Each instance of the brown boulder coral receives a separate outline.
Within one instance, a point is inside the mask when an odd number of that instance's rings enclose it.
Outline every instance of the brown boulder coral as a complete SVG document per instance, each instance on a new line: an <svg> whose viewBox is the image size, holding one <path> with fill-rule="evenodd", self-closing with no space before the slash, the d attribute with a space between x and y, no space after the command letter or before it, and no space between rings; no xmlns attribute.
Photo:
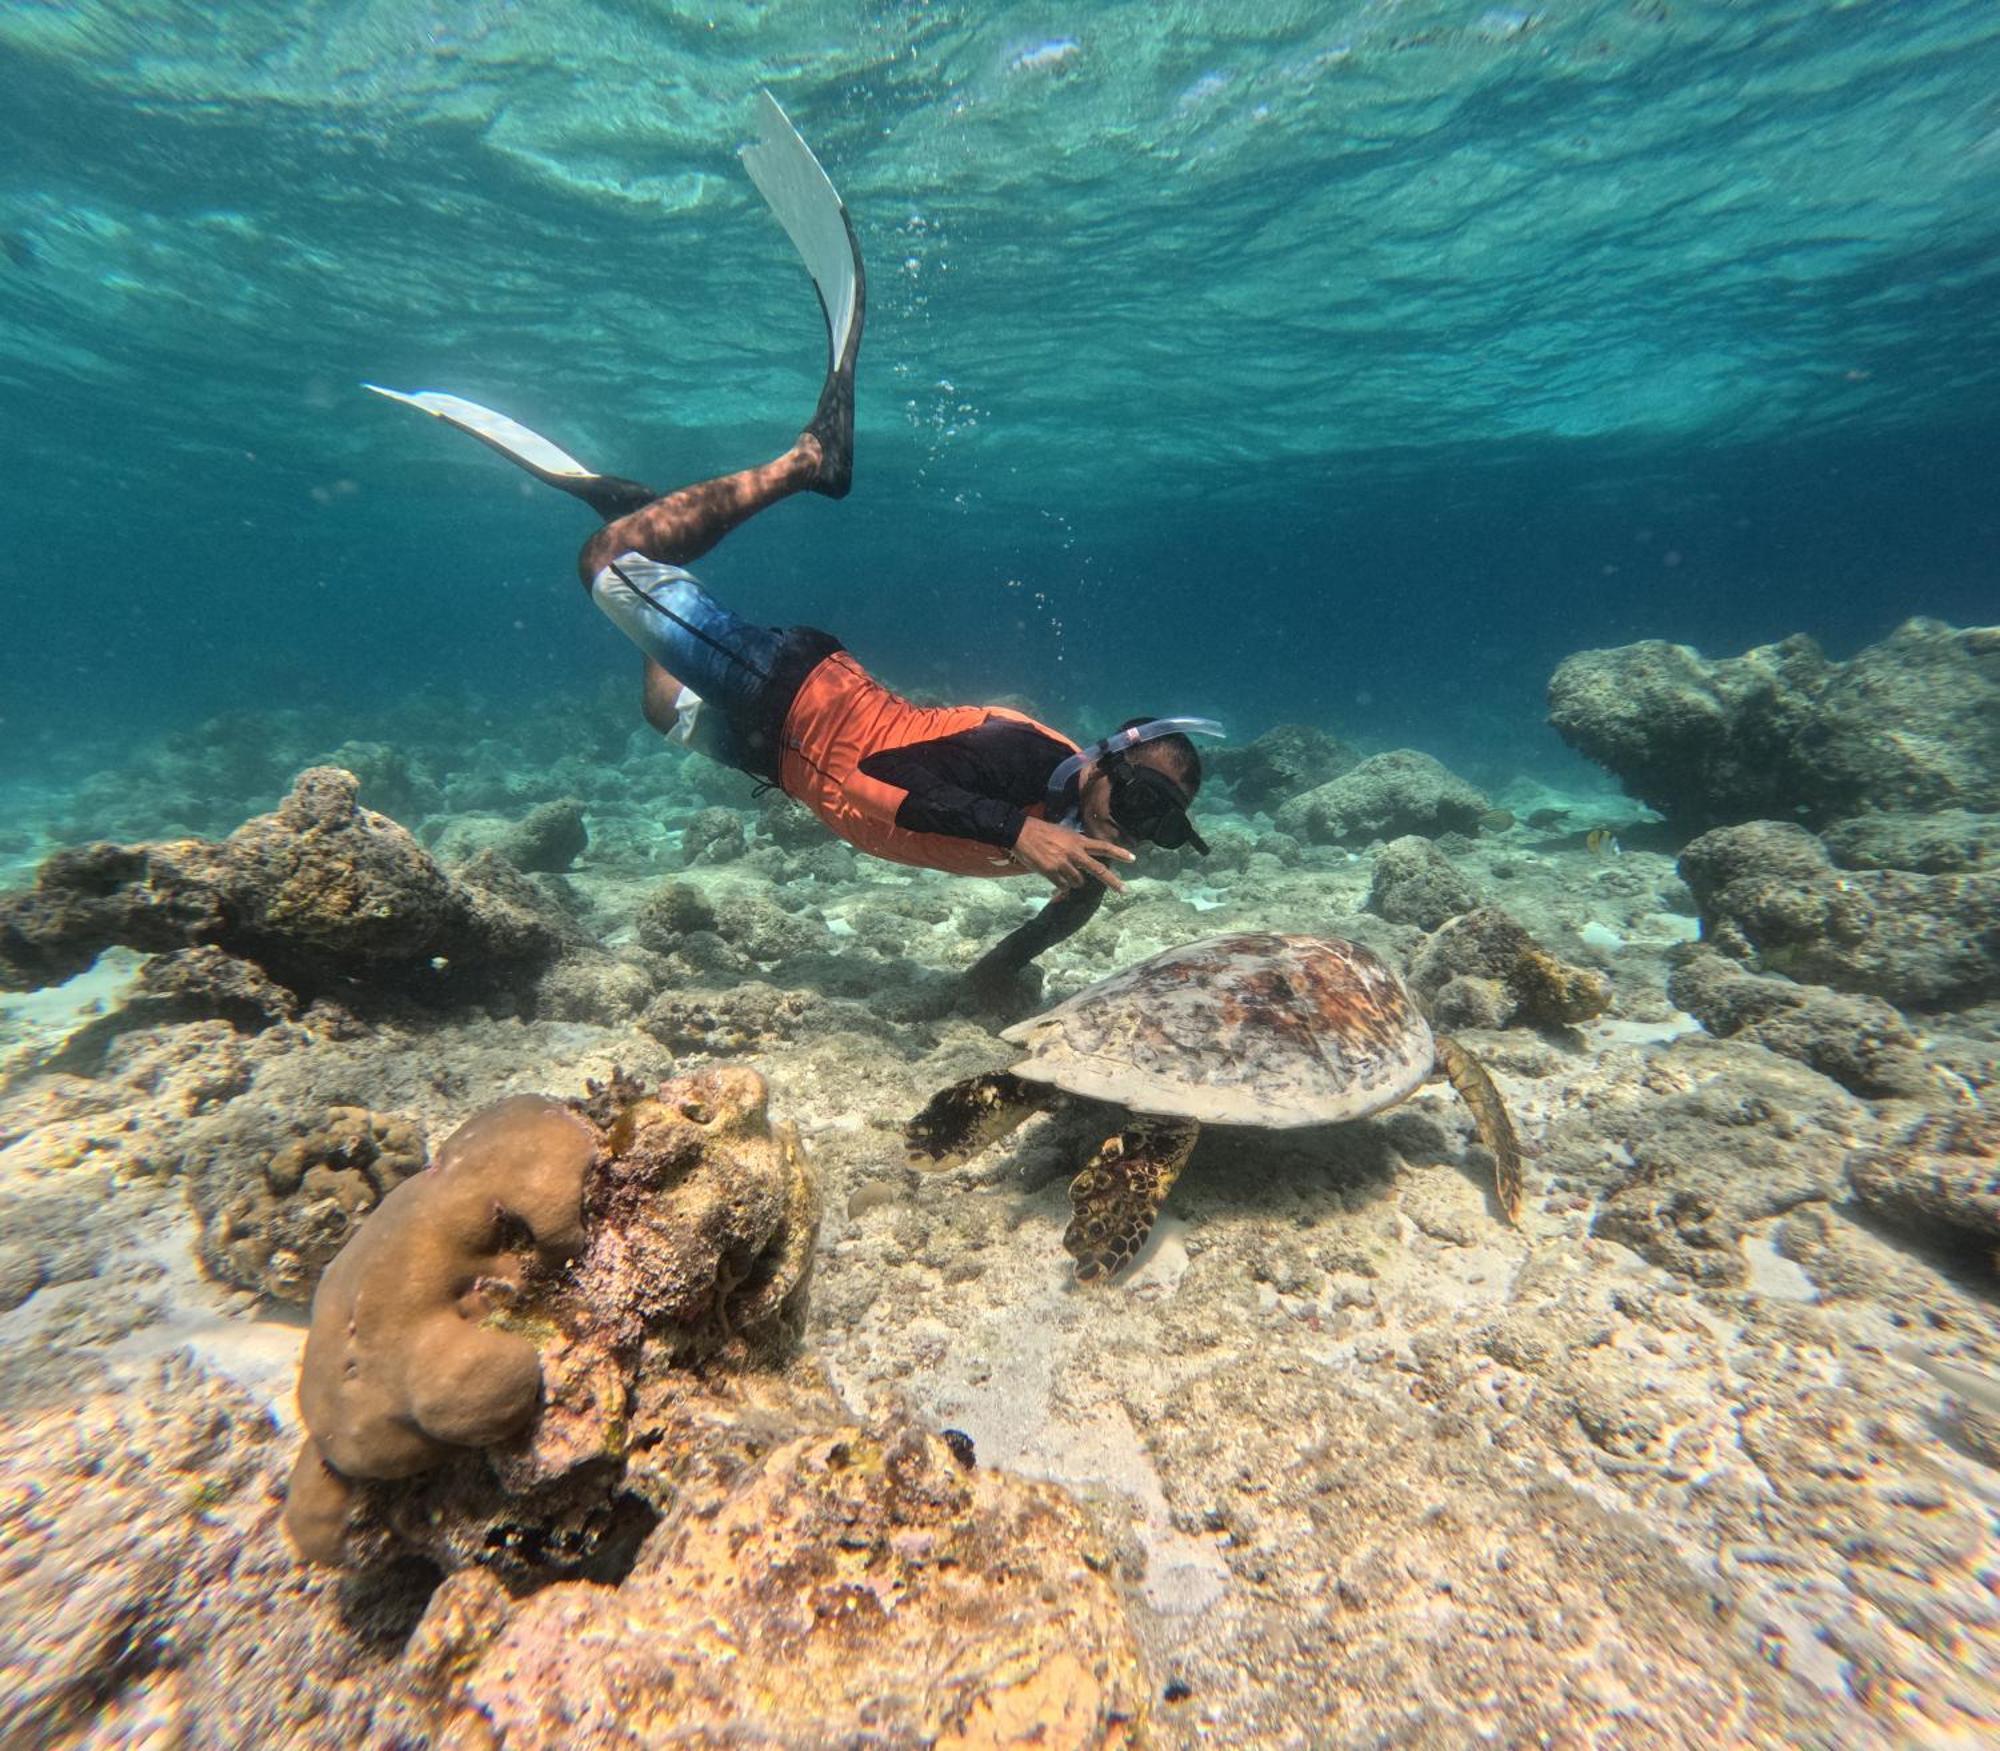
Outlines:
<svg viewBox="0 0 2000 1751"><path fill-rule="evenodd" d="M519 1095L476 1114L444 1143L434 1167L394 1190L322 1277L300 1373L300 1408L309 1433L294 1474L285 1525L302 1554L327 1562L364 1551L385 1535L453 1567L498 1550L530 1566L588 1562L604 1540L630 1524L617 1499L640 1366L745 1356L789 1338L802 1296L818 1214L815 1189L790 1128L767 1125L762 1078L733 1068L674 1080L648 1096L626 1083L579 1108Z"/></svg>

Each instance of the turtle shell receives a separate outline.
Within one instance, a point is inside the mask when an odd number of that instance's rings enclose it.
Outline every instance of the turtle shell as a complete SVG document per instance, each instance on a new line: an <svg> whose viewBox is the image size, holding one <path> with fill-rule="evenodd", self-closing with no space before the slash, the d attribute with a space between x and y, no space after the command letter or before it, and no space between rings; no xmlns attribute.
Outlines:
<svg viewBox="0 0 2000 1751"><path fill-rule="evenodd" d="M1247 932L1214 937L1153 956L1004 1031L1002 1037L1027 1047L1014 1074L1145 1113L1217 1123L1285 1128L1361 1118L1396 1103L1418 1086L1433 1069L1434 1047L1428 1026L1394 971L1368 948L1343 939Z"/></svg>

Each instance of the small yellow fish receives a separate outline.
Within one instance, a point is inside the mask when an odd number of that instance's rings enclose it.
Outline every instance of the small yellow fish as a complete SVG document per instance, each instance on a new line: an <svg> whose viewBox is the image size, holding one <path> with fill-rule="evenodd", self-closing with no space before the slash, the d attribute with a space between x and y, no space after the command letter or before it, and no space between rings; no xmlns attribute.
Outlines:
<svg viewBox="0 0 2000 1751"><path fill-rule="evenodd" d="M1504 809L1491 809L1480 815L1479 824L1483 831L1494 833L1506 832L1514 826L1516 818L1512 812Z"/></svg>
<svg viewBox="0 0 2000 1751"><path fill-rule="evenodd" d="M1585 844L1595 856L1610 858L1622 857L1622 849L1613 830L1607 827L1599 827L1590 830L1586 835Z"/></svg>

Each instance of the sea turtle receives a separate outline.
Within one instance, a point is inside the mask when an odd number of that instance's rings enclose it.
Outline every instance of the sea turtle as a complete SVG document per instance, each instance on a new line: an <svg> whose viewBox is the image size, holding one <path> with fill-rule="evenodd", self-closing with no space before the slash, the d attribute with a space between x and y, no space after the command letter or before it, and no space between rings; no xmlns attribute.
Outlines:
<svg viewBox="0 0 2000 1751"><path fill-rule="evenodd" d="M1001 1037L1027 1047L1013 1070L974 1076L940 1091L905 1129L912 1162L929 1169L958 1165L1067 1093L1129 1108L1130 1120L1099 1147L1069 1187L1073 1214L1063 1239L1082 1282L1113 1275L1138 1253L1204 1122L1283 1129L1360 1119L1399 1103L1440 1068L1470 1108L1482 1141L1495 1158L1498 1199L1509 1222L1519 1223L1523 1198L1521 1157L1511 1122L1488 1073L1459 1042L1434 1034L1395 972L1370 949L1345 939L1239 931L1158 953L1005 1030Z"/></svg>

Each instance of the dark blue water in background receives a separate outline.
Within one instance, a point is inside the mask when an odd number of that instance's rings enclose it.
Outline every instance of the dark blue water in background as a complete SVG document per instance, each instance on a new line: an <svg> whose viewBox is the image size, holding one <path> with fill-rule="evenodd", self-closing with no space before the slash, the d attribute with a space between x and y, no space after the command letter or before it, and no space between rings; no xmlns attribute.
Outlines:
<svg viewBox="0 0 2000 1751"><path fill-rule="evenodd" d="M105 9L22 9L0 30L0 234L0 773L53 780L221 710L306 709L363 736L415 695L440 694L490 723L585 699L619 732L636 723L637 659L587 607L571 567L589 515L449 431L362 394L362 377L489 399L605 468L672 485L780 450L811 406L820 340L808 286L734 161L755 87L788 52L802 65L780 92L853 204L874 280L856 493L844 504L796 500L736 535L697 570L744 612L828 626L893 682L955 700L1018 696L1082 730L1140 711L1211 711L1245 732L1303 718L1377 745L1419 745L1489 782L1565 761L1540 715L1546 676L1570 650L1660 636L1721 654L1801 631L1843 655L1916 612L1965 623L2000 616L1995 241L2000 239L2000 31L1984 6L1862 7L1867 18L1771 3L1687 8L1642 30L1628 6L1528 15L1461 7L1310 6L1257 29L1126 7L1084 17L788 7L705 40L637 14L617 26L632 42L591 74L592 14L505 8L245 8L228 23L167 7L143 41Z"/></svg>

